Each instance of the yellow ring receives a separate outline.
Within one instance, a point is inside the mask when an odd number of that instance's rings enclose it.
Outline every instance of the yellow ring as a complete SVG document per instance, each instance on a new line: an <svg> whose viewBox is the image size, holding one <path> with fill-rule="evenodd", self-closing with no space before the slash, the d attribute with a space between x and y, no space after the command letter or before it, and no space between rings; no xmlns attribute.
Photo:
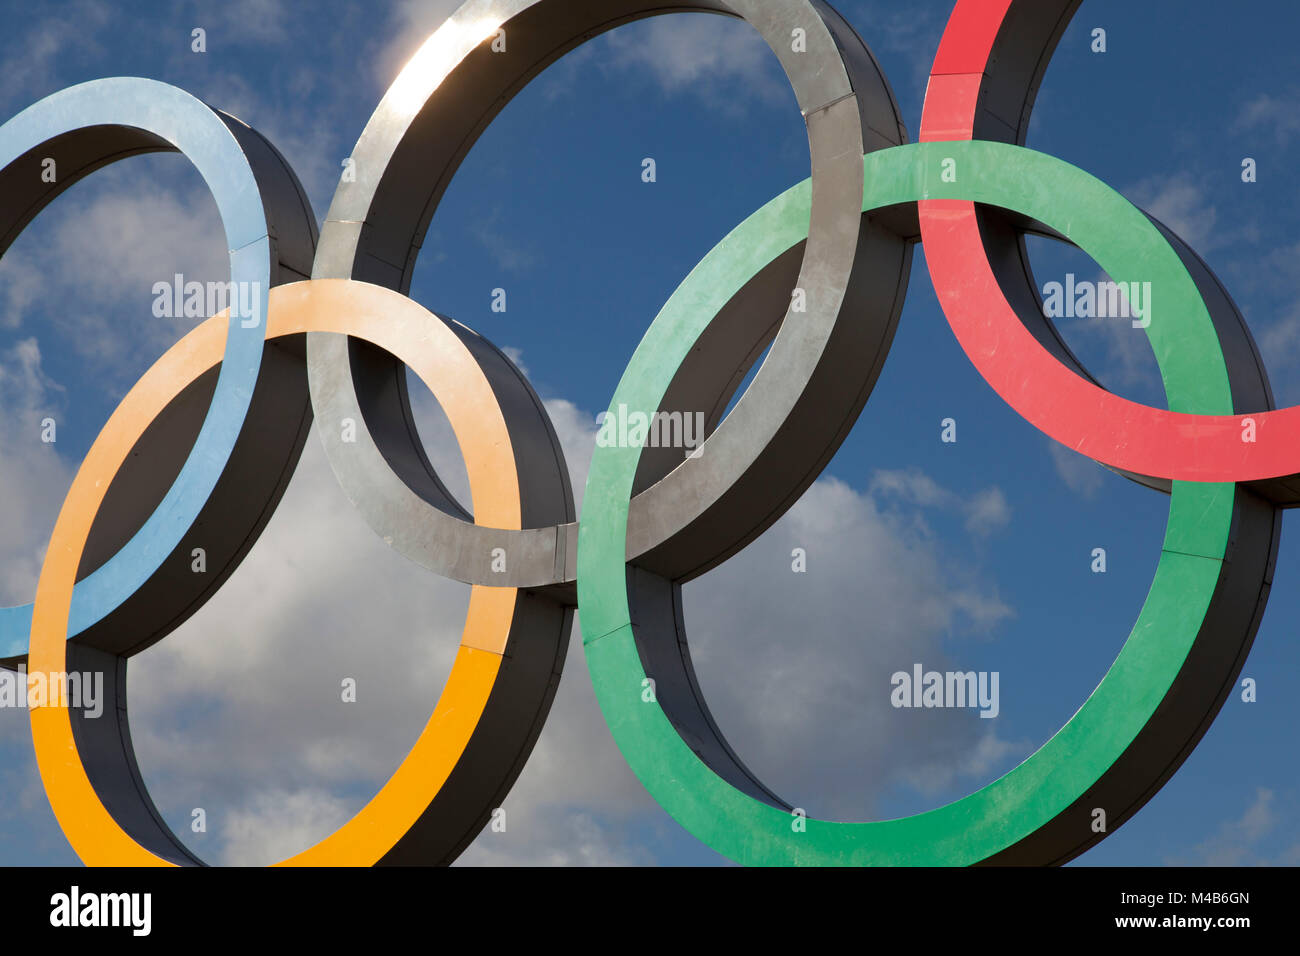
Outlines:
<svg viewBox="0 0 1300 956"><path fill-rule="evenodd" d="M353 280L325 279L283 285L270 290L267 338L310 332L331 332L365 339L401 358L432 390L452 425L467 468L476 523L499 528L521 528L519 481L505 419L480 366L452 331L411 299L384 288ZM456 767L485 709L505 653L517 596L517 589L474 586L461 644L439 702L409 754L377 794L349 822L319 843L276 866L367 866L376 864L418 820ZM72 593L85 542L112 479L149 424L185 387L221 361L228 324L224 312L205 321L169 350L137 383L114 412L83 461L57 519L37 587L28 658L30 672L63 673L66 669L66 638ZM87 775L75 743L66 700L59 705L32 707L30 716L37 763L53 811L75 852L86 865L171 866L128 835L104 806Z"/></svg>

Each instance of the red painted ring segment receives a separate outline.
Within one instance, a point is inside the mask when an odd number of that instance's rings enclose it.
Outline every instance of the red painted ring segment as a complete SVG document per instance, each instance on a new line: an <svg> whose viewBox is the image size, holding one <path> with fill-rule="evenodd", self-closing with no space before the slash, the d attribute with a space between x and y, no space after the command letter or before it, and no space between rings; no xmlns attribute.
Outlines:
<svg viewBox="0 0 1300 956"><path fill-rule="evenodd" d="M932 280L950 327L977 370L1015 411L1046 434L1074 450L1119 470L1177 480L1250 481L1300 474L1300 407L1218 416L1188 414L1153 408L1116 396L1067 369L1029 333L1003 295L985 254L973 202L926 200L918 204L922 237ZM940 45L927 90L920 141L971 140L985 70L1011 0L959 0ZM1158 321L1179 321L1175 314Z"/></svg>

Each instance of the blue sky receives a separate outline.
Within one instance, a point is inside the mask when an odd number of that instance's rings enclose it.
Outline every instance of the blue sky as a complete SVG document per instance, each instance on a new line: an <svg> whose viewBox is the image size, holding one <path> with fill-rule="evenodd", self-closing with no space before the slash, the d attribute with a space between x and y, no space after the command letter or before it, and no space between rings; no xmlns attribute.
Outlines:
<svg viewBox="0 0 1300 956"><path fill-rule="evenodd" d="M818 817L882 819L941 805L997 778L1042 744L1074 713L1114 659L1147 593L1166 520L1165 500L1055 446L1003 404L963 356L944 321L919 250L898 335L878 386L851 436L800 504L752 546L684 591L700 681L734 747L779 794ZM411 295L513 351L548 406L580 490L601 410L654 314L699 259L746 215L808 174L807 142L797 108L774 57L743 22L679 14L621 28L564 57L504 110L468 156L431 224ZM410 746L450 665L469 589L431 577L386 549L345 501L313 436L283 504L245 564L203 612L131 664L132 721L144 774L165 816L179 830L203 806L210 828L189 843L212 862L268 863L324 836L368 799ZM1088 170L1171 225L1209 261L1243 309L1263 353L1279 404L1300 403L1300 322L1290 154L1300 138L1300 87L1291 78L1294 4L1265 0L1230 18L1208 1L1133 3L1087 0L1063 40L1039 97L1028 144ZM150 288L158 279L226 277L221 224L197 174L177 155L128 159L75 186L30 226L0 264L0 601L30 601L42 549L78 461L128 386L193 323L152 317ZM453 7L453 2L311 3L276 0L128 5L82 1L2 6L0 113L6 119L50 92L97 76L140 75L171 82L259 128L286 154L323 218L342 162L400 65ZM1183 768L1135 818L1077 862L1107 865L1300 862L1299 777L1288 748L1300 687L1296 633L1300 543L1288 515L1272 598L1244 673L1259 683L1257 703L1232 698ZM468 863L722 863L651 802L622 761L595 707L575 629L564 680L539 746L507 802L507 833L483 833L463 859ZM836 3L879 57L915 137L928 73L951 0ZM0 710L0 863L75 863L42 796L24 711ZM1163 401L1154 361L1140 334L1101 319L1061 322L1075 353L1116 393L1155 405ZM912 666L1000 672L1000 715L891 709L889 674ZM463 489L463 471L436 406L416 397L429 456ZM1034 242L1031 253L1040 281L1098 271L1083 253ZM358 678L358 704L338 704L338 675ZM48 413L58 421L58 443L42 445L37 422ZM790 574L791 548L808 551L808 574ZM1241 183L1241 159L1258 160L1258 183ZM940 443L939 422L957 419L958 442ZM1107 29L1107 53L1090 52L1092 28ZM1107 549L1108 573L1090 572L1093 548ZM207 30L207 53L191 53L191 28ZM656 159L657 183L641 182L642 158ZM496 287L508 290L508 312L490 310Z"/></svg>

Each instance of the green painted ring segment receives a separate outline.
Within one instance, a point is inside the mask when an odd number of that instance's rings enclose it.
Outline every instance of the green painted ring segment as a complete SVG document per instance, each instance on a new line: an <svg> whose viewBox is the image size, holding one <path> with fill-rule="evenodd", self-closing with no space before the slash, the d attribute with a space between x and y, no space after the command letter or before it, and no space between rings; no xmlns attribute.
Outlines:
<svg viewBox="0 0 1300 956"><path fill-rule="evenodd" d="M658 703L642 700L644 672L631 625L625 566L627 514L640 448L596 447L590 466L578 539L578 595L587 664L602 712L624 757L655 800L694 836L733 860L750 865L969 865L985 860L1046 825L1089 789L1137 737L1172 685L1197 636L1220 575L1233 514L1234 484L1174 482L1166 534L1151 590L1127 641L1105 677L1072 719L1036 752L1004 776L954 803L908 817L880 822L834 822L808 818L804 832L795 832L791 813L756 800L723 781L682 741ZM1146 217L1107 185L1060 160L1023 148L989 141L917 143L865 155L864 210L931 199L967 200L1007 208L1048 224L1084 250L1118 283L1140 278L1159 288L1164 319L1145 329L1155 353L1171 410L1208 414L1233 413L1227 367L1208 312L1182 262ZM654 414L681 362L721 307L764 267L807 237L812 183L806 180L760 208L710 251L671 297L644 336L609 405ZM958 182L943 182L944 160L957 161Z"/></svg>

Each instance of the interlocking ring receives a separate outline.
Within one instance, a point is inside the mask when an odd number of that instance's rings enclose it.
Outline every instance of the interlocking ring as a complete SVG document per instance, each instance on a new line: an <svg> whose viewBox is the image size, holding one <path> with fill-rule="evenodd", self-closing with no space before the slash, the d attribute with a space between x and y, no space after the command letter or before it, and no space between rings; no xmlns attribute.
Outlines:
<svg viewBox="0 0 1300 956"><path fill-rule="evenodd" d="M175 595L183 613L161 614L157 591L171 587L196 528L208 533L234 507L259 519L229 526L238 544L223 551L217 583L230 573L260 531L295 464L312 411L296 398L304 372L294 337L305 335L310 396L333 469L356 506L388 544L427 567L475 586L462 654L422 741L377 797L339 832L287 863L441 863L454 858L482 827L522 767L553 699L573 610L577 530L566 465L553 429L531 387L501 352L465 327L433 317L405 299L415 255L444 187L483 126L528 79L580 42L622 23L666 11L648 0L622 0L595 8L549 0L471 0L437 31L395 81L352 153L358 178L340 183L310 271L313 281L272 291L264 358L249 422L274 404L293 433L271 434L235 415L229 463L189 524L181 520L157 571L103 618L110 640L80 626L81 567L109 559L151 514L158 478L142 494L125 482L161 460L161 446L179 447L216 365L216 316L167 354L124 401L83 464L55 528L31 621L31 669L62 671L68 662L106 673L116 720L97 722L61 707L35 707L31 719L42 777L60 823L83 861L99 863L198 863L153 808L136 767L125 712L125 658L160 639L200 605L215 587ZM806 249L769 269L719 320L699 360L673 381L676 401L713 407L706 429L709 454L687 460L648 456L633 514L639 516L629 553L677 581L704 572L761 532L811 481L798 456L833 452L867 397L853 357L865 349L882 356L896 326L910 269L911 245L896 229L860 220L861 154L906 141L893 95L866 47L837 13L807 0L705 0L675 7L744 17L781 58L807 121L817 187ZM414 345L394 327L429 334L465 365L430 365L427 384L453 404L464 455L491 456L476 484L473 519L447 494L419 444L408 409L404 365ZM781 324L788 306L753 308L754 299L797 283L807 291L799 327L776 339L768 362L735 412L718 424L740 380ZM258 182L267 212L311 219L304 199L296 208L282 199L284 184ZM435 376L453 373L478 385L473 392L448 393ZM342 323L346 308L365 308L392 324ZM500 424L490 442L468 425L469 411ZM488 49L499 28L512 36L508 54ZM354 423L357 442L343 442L335 424ZM805 48L795 53L788 40L796 29L806 32ZM269 462L254 454L276 438L281 444ZM161 443L155 421L176 420ZM219 392L208 415L228 415ZM503 551L507 571L492 572L493 556ZM694 682L684 660L679 679Z"/></svg>
<svg viewBox="0 0 1300 956"><path fill-rule="evenodd" d="M1093 808L1105 808L1111 831L1145 804L1190 753L1232 688L1261 619L1278 547L1281 519L1274 502L1241 485L1160 482L1164 465L1129 476L1172 493L1169 525L1151 593L1125 646L1097 689L1061 731L1010 773L965 798L926 813L887 822L843 823L791 817L791 808L755 782L737 778L680 724L681 700L640 693L661 659L686 647L680 619L655 610L656 593L611 564L624 536L637 449L598 448L592 461L579 545L579 593L589 667L605 717L628 762L657 801L693 834L732 859L745 862L904 865L1065 863L1104 837L1091 827ZM1048 348L1087 376L1043 316L1017 222L1079 245L1117 279L1133 278L1139 267L1161 293L1162 319L1148 327L1172 410L1206 416L1273 407L1267 380L1241 316L1207 268L1178 238L1086 173L1022 147L1031 105L1053 49L1078 4L961 0L952 16L932 73L920 144L866 156L865 211L914 202L940 302L966 352L1017 411L1025 401L1041 417L1025 416L1058 438L1062 419L1086 423L1069 432L1071 446L1083 451L1083 432L1105 444L1117 433L1069 390L1023 383L1022 368ZM610 404L639 410L659 407L667 367L687 356L711 303L800 238L807 183L761 209L714 249L669 302L639 347Z"/></svg>
<svg viewBox="0 0 1300 956"><path fill-rule="evenodd" d="M864 375L857 362L863 354L882 356L893 336L910 272L911 247L896 230L860 221L861 154L907 141L897 104L870 52L846 22L825 4L799 0L696 0L671 4L674 11L727 13L755 27L780 60L807 122L816 190L807 245L762 276L716 321L673 383L665 408L707 410L703 449L687 461L669 448L648 451L638 474L627 554L669 579L696 577L759 535L812 481L807 464L837 448L879 372L879 362ZM584 40L620 24L666 11L658 0L606 0L598 5L551 0L469 0L429 39L393 84L352 151L357 180L339 185L322 232L313 276L358 278L406 293L426 228L455 170L482 130L527 80ZM577 531L572 515L530 514L521 533L469 524L427 463L409 413L400 365L382 354L333 337L308 337L313 403L321 419L358 423L357 442L344 444L337 431L322 432L334 472L356 507L391 546L428 568L465 583L573 590ZM522 473L555 467L559 446L535 432L515 432ZM784 329L741 402L722 420L729 398L780 326ZM516 375L500 355L484 355L490 378L511 383ZM805 289L808 302L795 323L783 323L793 287ZM509 556L505 574L491 571L491 554L499 547ZM505 52L494 51L488 42L502 29L509 38ZM793 51L793 31L804 30L806 51Z"/></svg>
<svg viewBox="0 0 1300 956"><path fill-rule="evenodd" d="M792 816L792 807L734 775L679 720L684 700L658 691L660 662L686 646L683 626L659 587L613 562L625 534L628 491L639 450L598 446L592 461L579 540L579 597L587 659L599 702L622 753L653 797L692 833L732 859L751 864L908 865L1063 862L1101 838L1091 827L1093 807L1106 807L1108 821L1127 819L1152 793L1153 768L1170 774L1204 731L1239 670L1266 590L1261 584L1276 547L1276 535L1241 542L1229 563L1229 536L1240 529L1277 531L1272 507L1232 485L1178 483L1172 502L1170 522L1153 589L1127 643L1100 686L1064 728L1013 771L973 794L936 810L889 822L839 823ZM1113 223L1158 239L1158 230L1118 194L1067 164L1027 150L987 142L919 143L866 156L865 210L955 196L1002 207L1051 225L1097 257L1116 278L1129 277L1138 262L1107 246ZM810 190L804 183L765 206L719 244L675 293L637 350L610 406L654 410L673 363L689 353L712 305L800 238ZM1187 370L1224 361L1209 323L1180 332L1180 348L1160 357L1171 403L1182 399ZM1196 289L1185 270L1160 286L1194 300ZM1051 197L1071 195L1089 215L1058 216ZM945 163L956 161L957 183L944 181ZM656 701L642 691L654 679Z"/></svg>
<svg viewBox="0 0 1300 956"><path fill-rule="evenodd" d="M105 672L110 720L98 721L59 705L32 708L32 730L43 783L64 833L86 863L199 863L155 811L135 764L125 709L126 660L192 615L242 559L282 494L315 411L334 475L372 528L403 555L474 588L462 645L437 709L399 770L349 823L287 864L435 863L451 861L483 827L526 761L555 694L575 602L583 610L587 666L614 739L648 792L692 834L746 864L1063 863L1095 843L1090 808L1106 807L1112 831L1157 791L1197 744L1233 686L1260 621L1300 453L1284 447L1296 409L1274 411L1266 375L1240 314L1208 268L1178 237L1088 174L1023 146L1035 91L1078 0L958 0L933 68L919 145L908 141L889 84L854 29L821 0L695 0L671 8L738 15L758 30L785 68L808 126L813 177L766 204L715 247L672 295L634 354L609 406L646 414L707 409L702 453L598 445L578 526L564 456L541 402L510 359L474 332L407 299L418 248L445 188L482 129L527 81L580 42L617 25L665 11L653 0L469 0L429 39L389 89L352 152L356 178L340 183L319 241L303 191L275 149L245 126L158 82L103 80L48 97L0 129L0 251L55 193L105 161L148 149L179 149L194 160L216 196L231 244L232 279L263 282L259 316L214 315L160 359L115 411L79 471L54 529L33 607L0 613L0 652L12 664L28 631L32 670ZM721 563L772 525L819 475L864 407L893 340L917 239L924 239L939 299L964 350L1001 396L1044 432L1170 497L1170 522L1150 595L1122 651L1099 686L1062 730L1012 772L958 802L904 819L860 824L800 819L742 764L713 721L693 671L681 608L680 585ZM1161 290L1162 314L1149 328L1171 411L1134 406L1099 388L1043 316L1022 240L1026 229L1078 245L1120 280L1141 274ZM405 386L407 365L429 385L449 416L470 473L473 515L460 508L431 467L414 427ZM33 198L23 169L40 147L79 172ZM217 574L195 581L185 556L197 533L216 557ZM1239 417L1253 414L1261 440L1242 450ZM768 357L725 419L735 391L768 345ZM489 44L504 29L507 53Z"/></svg>
<svg viewBox="0 0 1300 956"><path fill-rule="evenodd" d="M965 353L1004 400L1048 435L1143 484L1171 493L1169 524L1151 592L1124 650L1078 716L1010 777L1055 745L1085 712L1109 706L1103 693L1140 649L1157 646L1148 626L1162 629L1170 657L1139 697L1115 703L1107 727L1120 728L1088 788L1034 834L992 858L991 862L1064 862L1103 838L1084 826L1093 807L1105 808L1111 830L1137 812L1189 756L1220 710L1241 671L1264 612L1280 540L1281 509L1300 500L1282 471L1259 470L1263 459L1231 448L1255 448L1242 440L1242 414L1259 423L1279 421L1268 379L1246 323L1226 290L1199 256L1169 228L1137 210L1110 214L1087 200L1086 175L1075 171L1027 227L1051 237L1068 215L1076 242L1112 276L1150 280L1162 304L1145 329L1156 356L1171 411L1140 407L1100 388L1045 317L1019 226L992 206L945 200L920 202L920 222L928 263L941 306ZM1023 146L1037 90L1059 39L1081 1L958 0L940 46L928 87L920 138L924 141L983 139ZM1194 479L1227 484L1190 484L1180 479Z"/></svg>
<svg viewBox="0 0 1300 956"><path fill-rule="evenodd" d="M252 291L253 315L232 317L220 373L189 396L148 438L130 482L112 490L109 510L87 546L87 575L75 588L70 621L71 634L83 634L87 645L110 646L121 629L146 646L174 627L212 592L214 581L165 571L189 529L212 514L206 510L227 464L257 463L236 447L259 380L264 347L266 299L271 286L308 275L316 238L316 226L298 181L275 149L251 128L171 86L151 80L120 78L90 82L51 95L0 126L0 253L7 249L31 220L59 194L100 167L130 155L158 151L179 151L195 165L212 193L225 228L233 281ZM308 403L287 392L258 404L255 411L268 440L258 452L278 475L296 462L302 439L295 436ZM22 655L31 623L31 605L0 610L0 659ZM223 519L240 544L264 519L265 500L246 500L241 496L226 500ZM57 156L61 173L56 183L43 182L40 164L43 156ZM213 540L214 567L225 567L231 553L220 554Z"/></svg>
<svg viewBox="0 0 1300 956"><path fill-rule="evenodd" d="M439 704L409 755L377 795L339 831L285 863L296 865L364 865L418 861L442 847L449 821L461 819L454 806L445 810L434 800L467 756L473 757L472 738L502 720L502 706L492 696L508 696L510 709L536 705L502 663L513 622L529 599L512 589L476 587L472 591L463 641ZM367 284L338 279L293 283L271 291L268 339L320 331L361 337L404 358L430 386L448 414L466 462L474 503L482 519L506 527L519 523L520 497L508 432L481 369L453 331L408 298ZM53 811L82 861L120 865L198 862L157 818L131 758L122 684L114 683L104 708L121 719L100 720L64 707L38 707L31 714L39 767ZM183 338L133 388L100 434L79 471L58 520L38 587L29 660L34 672L61 673L67 669L66 622L82 548L110 482L147 427L177 394L219 363L224 316L216 316ZM497 781L480 779L445 788L461 800L494 798ZM513 648L514 655L528 658L531 647ZM477 830L458 834L465 844Z"/></svg>

